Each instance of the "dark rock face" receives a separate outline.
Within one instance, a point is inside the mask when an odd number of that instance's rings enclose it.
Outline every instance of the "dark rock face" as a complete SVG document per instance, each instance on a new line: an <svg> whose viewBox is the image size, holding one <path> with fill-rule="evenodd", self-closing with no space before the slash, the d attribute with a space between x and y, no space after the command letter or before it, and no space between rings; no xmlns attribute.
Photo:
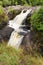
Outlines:
<svg viewBox="0 0 43 65"><path fill-rule="evenodd" d="M0 22L0 30L8 24L6 22L2 22L1 24Z"/></svg>
<svg viewBox="0 0 43 65"><path fill-rule="evenodd" d="M30 37L30 32L26 34L21 45L24 49L25 51L29 51L30 49L30 44L31 46L30 40L31 42Z"/></svg>
<svg viewBox="0 0 43 65"><path fill-rule="evenodd" d="M1 30L0 31L0 41L4 40L7 41L10 37L11 34L14 29L11 28L7 26L5 27Z"/></svg>

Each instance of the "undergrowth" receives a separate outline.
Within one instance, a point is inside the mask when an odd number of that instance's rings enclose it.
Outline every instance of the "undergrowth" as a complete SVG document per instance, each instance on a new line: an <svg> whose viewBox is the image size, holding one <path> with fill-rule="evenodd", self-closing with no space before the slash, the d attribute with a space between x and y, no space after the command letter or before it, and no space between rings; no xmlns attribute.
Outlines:
<svg viewBox="0 0 43 65"><path fill-rule="evenodd" d="M42 56L37 54L37 52L35 56L32 56L32 54L24 54L24 52L23 48L20 48L17 50L11 47L9 47L5 44L7 43L3 44L5 43L1 44L0 45L0 65L43 65L43 57ZM26 52L26 51L25 50L25 52Z"/></svg>

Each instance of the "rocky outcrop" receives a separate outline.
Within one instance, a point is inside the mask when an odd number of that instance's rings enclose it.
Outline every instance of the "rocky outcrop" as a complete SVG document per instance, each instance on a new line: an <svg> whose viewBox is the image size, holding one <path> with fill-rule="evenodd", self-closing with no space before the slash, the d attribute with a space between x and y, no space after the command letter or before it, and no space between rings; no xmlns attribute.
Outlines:
<svg viewBox="0 0 43 65"><path fill-rule="evenodd" d="M1 30L0 31L0 42L2 42L2 40L8 41L12 32L14 29L11 28L7 26L5 27Z"/></svg>
<svg viewBox="0 0 43 65"><path fill-rule="evenodd" d="M16 5L18 6L13 6L5 7L4 9L6 12L7 14L9 11L9 9L13 8L12 9L17 11L20 10L22 11L24 8L26 10L30 8L34 8L34 10L37 8L41 7L39 6L30 7L32 6L26 6Z"/></svg>
<svg viewBox="0 0 43 65"><path fill-rule="evenodd" d="M18 6L9 6L9 7L3 8L7 16L9 17L9 19L11 19L11 17L14 17L14 14L15 14L15 17L17 14L20 13L20 11L24 9L26 10L30 8L32 8L32 12L30 14L32 14L38 7L26 7L26 6L21 6L21 5L18 5ZM5 23L1 24L2 30L0 29L0 41L1 39L6 39L6 38L8 39L11 33L14 30L12 28L10 28L5 25ZM9 12L9 10L12 10ZM11 15L9 13L11 13ZM13 13L12 13L13 12ZM14 12L15 12L15 13ZM14 13L14 14L13 13ZM16 13L16 14L15 13ZM12 15L13 14L13 15ZM4 24L4 25L3 25ZM4 28L3 28L4 27Z"/></svg>
<svg viewBox="0 0 43 65"><path fill-rule="evenodd" d="M38 6L34 7L26 6L16 5L18 6L12 6L6 7L4 8L3 6L3 9L5 13L4 17L5 16L6 17L7 15L8 19L7 17L6 20L7 21L0 23L0 29L4 27L5 25L6 27L7 22L11 19L12 19L24 9L26 10L30 8L34 9L33 10L30 14L32 14L35 10L39 8L41 6L37 7ZM28 19L27 18L27 20L28 20ZM3 24L4 24L4 25L3 26Z"/></svg>
<svg viewBox="0 0 43 65"><path fill-rule="evenodd" d="M26 6L16 5L18 6L13 6L5 7L4 9L10 20L13 16L13 18L18 14L24 9L26 10L30 8L34 9L33 10L31 13L31 15L34 11L35 10L40 7L35 6L35 7ZM15 12L15 13L14 14L14 12ZM14 15L15 15L15 16L14 17Z"/></svg>

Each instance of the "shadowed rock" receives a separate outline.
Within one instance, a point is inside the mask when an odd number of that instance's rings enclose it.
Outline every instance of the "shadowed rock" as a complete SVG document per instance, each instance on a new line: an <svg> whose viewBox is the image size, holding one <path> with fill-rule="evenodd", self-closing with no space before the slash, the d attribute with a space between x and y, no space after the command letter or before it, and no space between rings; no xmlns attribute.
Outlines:
<svg viewBox="0 0 43 65"><path fill-rule="evenodd" d="M9 38L13 30L13 29L7 26L5 27L1 30L0 31L0 42L2 40L6 40L6 42Z"/></svg>

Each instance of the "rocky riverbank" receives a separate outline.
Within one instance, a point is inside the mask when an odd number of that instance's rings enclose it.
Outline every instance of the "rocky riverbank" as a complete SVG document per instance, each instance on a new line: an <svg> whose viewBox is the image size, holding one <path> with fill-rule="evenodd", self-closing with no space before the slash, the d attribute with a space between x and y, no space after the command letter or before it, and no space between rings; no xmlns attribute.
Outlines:
<svg viewBox="0 0 43 65"><path fill-rule="evenodd" d="M5 26L8 22L8 21L12 19L17 15L24 9L26 10L30 8L34 9L33 10L30 14L32 14L35 10L39 8L40 6L39 7L35 6L37 7L33 7L27 6L29 7L25 6L18 5L16 6L10 6L3 8L5 7L0 7L0 13L2 12L2 14L0 14L0 24L0 29Z"/></svg>
<svg viewBox="0 0 43 65"><path fill-rule="evenodd" d="M23 9L26 10L30 8L32 8L32 11L28 17L27 18L25 24L29 26L27 27L30 31L30 17L33 13L34 12L36 12L34 11L40 8L40 6L31 7L27 7L19 5L17 6L11 6L3 8L3 6L0 10L1 11L2 9L2 14L0 16L1 17L0 20L0 41L2 42L4 40L8 40L10 38L11 32L14 30L11 28L7 27L9 20L13 19L14 17L20 13ZM28 46L29 44L29 48L31 46L33 47L33 43L32 45L30 43L32 39L30 33L29 33L27 34L26 34L25 38L23 40L23 47L27 50L29 51ZM32 35L33 37L33 32ZM7 33L7 34L6 35L6 33ZM26 42L26 43L25 44L25 42ZM36 47L37 49L37 46Z"/></svg>
<svg viewBox="0 0 43 65"><path fill-rule="evenodd" d="M13 19L17 14L19 14L22 10L26 10L30 8L32 9L32 12L29 15L26 20L27 23L24 23L28 25L28 27L30 28L30 23L28 21L29 21L29 18L33 12L35 11L35 9L37 9L37 7L25 7L25 6L18 5L18 6L9 6L9 7L5 7L5 8L2 7L2 8L0 7L2 9L2 14L0 15L0 17L3 17L0 19L1 21L0 21L0 41L2 38L3 37L3 40L5 38L6 39L8 38L8 36L10 36L11 32L12 32L12 29L11 29L7 27L7 24L8 24L9 20ZM10 29L10 32L9 29ZM7 32L8 31L8 32ZM6 34L7 33L7 34Z"/></svg>

